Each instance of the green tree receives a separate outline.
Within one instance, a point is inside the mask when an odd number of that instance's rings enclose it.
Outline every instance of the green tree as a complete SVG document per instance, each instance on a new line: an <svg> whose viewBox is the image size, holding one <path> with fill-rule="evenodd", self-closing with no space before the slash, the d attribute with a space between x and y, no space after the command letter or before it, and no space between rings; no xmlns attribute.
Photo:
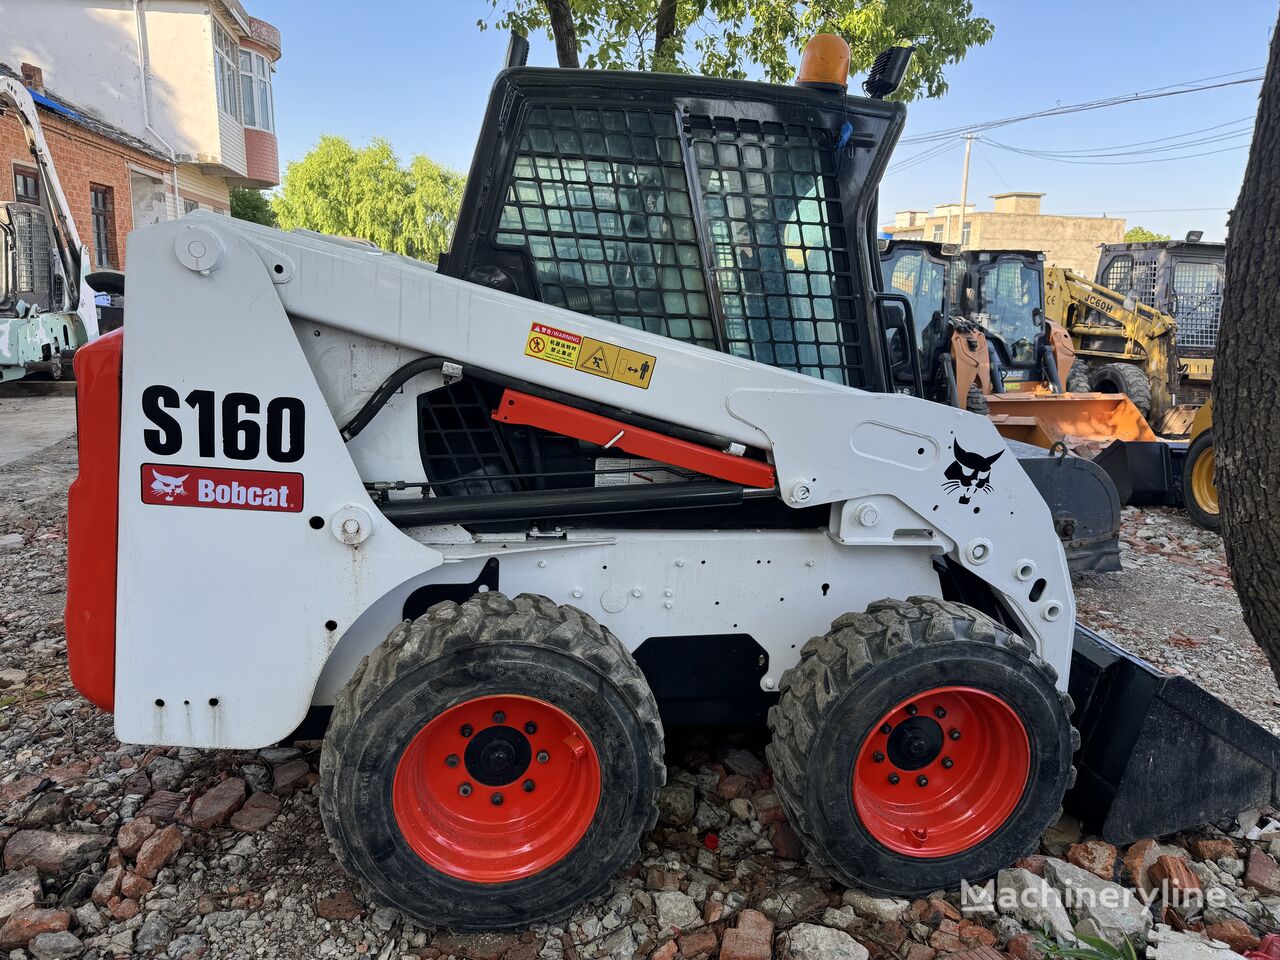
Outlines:
<svg viewBox="0 0 1280 960"><path fill-rule="evenodd" d="M341 137L326 135L302 159L287 164L280 189L271 199L271 207L282 229L304 228L335 235L355 237L371 241L383 249L432 262L448 247L457 218L465 177L420 154L403 167L388 141L379 138L358 149Z"/></svg>
<svg viewBox="0 0 1280 960"><path fill-rule="evenodd" d="M898 97L939 97L948 90L943 68L960 61L971 47L984 44L993 36L994 26L988 19L974 16L971 0L771 0L483 0L494 10L491 18L477 21L482 30L490 26L522 32L545 31L555 41L559 66L685 72L744 79L751 69L773 83L791 82L796 54L815 33L831 31L850 43L853 72L865 72L884 48L911 43L918 49Z"/></svg>
<svg viewBox="0 0 1280 960"><path fill-rule="evenodd" d="M1123 240L1126 242L1142 242L1167 241L1171 239L1170 235L1157 233L1139 225L1130 228L1124 233Z"/></svg>
<svg viewBox="0 0 1280 960"><path fill-rule="evenodd" d="M230 211L232 217L272 227L277 226L277 221L269 200L260 190L234 188L230 189Z"/></svg>

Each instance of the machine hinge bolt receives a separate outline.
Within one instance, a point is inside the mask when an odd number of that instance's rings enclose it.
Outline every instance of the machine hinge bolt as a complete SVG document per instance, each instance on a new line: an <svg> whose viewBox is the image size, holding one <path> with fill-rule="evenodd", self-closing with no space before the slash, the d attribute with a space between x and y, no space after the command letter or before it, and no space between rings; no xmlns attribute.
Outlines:
<svg viewBox="0 0 1280 960"><path fill-rule="evenodd" d="M669 589L664 590L664 597L669 598L673 596L673 591Z"/></svg>
<svg viewBox="0 0 1280 960"><path fill-rule="evenodd" d="M922 774L918 776L916 781L918 786L923 788L928 785L928 777Z"/></svg>
<svg viewBox="0 0 1280 960"><path fill-rule="evenodd" d="M906 707L906 712L908 716L913 716L917 715L918 711L918 706L911 704Z"/></svg>
<svg viewBox="0 0 1280 960"><path fill-rule="evenodd" d="M805 562L805 566L811 568L815 566L816 561L812 559L807 559Z"/></svg>
<svg viewBox="0 0 1280 960"><path fill-rule="evenodd" d="M949 757L944 757L941 762L943 768L947 769L951 769L954 765L954 761Z"/></svg>
<svg viewBox="0 0 1280 960"><path fill-rule="evenodd" d="M812 496L812 492L811 488L808 484L801 482L797 482L792 487L790 493L790 498L793 503L803 503L809 501Z"/></svg>
<svg viewBox="0 0 1280 960"><path fill-rule="evenodd" d="M633 588L631 592L632 596L638 598L642 596L642 592L641 588L637 586Z"/></svg>
<svg viewBox="0 0 1280 960"><path fill-rule="evenodd" d="M530 721L525 723L524 728L526 734L532 735L536 733L538 728L536 722Z"/></svg>
<svg viewBox="0 0 1280 960"><path fill-rule="evenodd" d="M682 559L677 559L675 562L675 566L679 568L685 566L685 561Z"/></svg>
<svg viewBox="0 0 1280 960"><path fill-rule="evenodd" d="M668 600L664 602L664 608L668 609L672 609L674 605L672 601Z"/></svg>
<svg viewBox="0 0 1280 960"><path fill-rule="evenodd" d="M446 757L446 765L449 767L455 767L461 762L457 754L451 754Z"/></svg>
<svg viewBox="0 0 1280 960"><path fill-rule="evenodd" d="M873 761L876 763L880 763L884 762L885 758L884 753L878 751L873 754Z"/></svg>
<svg viewBox="0 0 1280 960"><path fill-rule="evenodd" d="M545 568L547 564L545 560L539 560L537 566L540 568Z"/></svg>
<svg viewBox="0 0 1280 960"><path fill-rule="evenodd" d="M868 503L864 503L858 507L855 513L855 518L858 523L865 527L873 527L879 522L879 512L875 505Z"/></svg>
<svg viewBox="0 0 1280 960"><path fill-rule="evenodd" d="M892 727L890 723L885 723L880 729L880 733L887 735L892 732Z"/></svg>
<svg viewBox="0 0 1280 960"><path fill-rule="evenodd" d="M773 677L765 677L763 680L763 685L764 689L771 690L775 689L776 682Z"/></svg>
<svg viewBox="0 0 1280 960"><path fill-rule="evenodd" d="M506 720L506 714L502 711L496 711L492 716L493 722L496 724L503 724Z"/></svg>
<svg viewBox="0 0 1280 960"><path fill-rule="evenodd" d="M491 803L496 806L499 806L503 804L504 800L503 794L500 792L496 792L491 795Z"/></svg>
<svg viewBox="0 0 1280 960"><path fill-rule="evenodd" d="M543 764L547 763L549 759L549 754L545 751L539 751L536 757L538 763Z"/></svg>
<svg viewBox="0 0 1280 960"><path fill-rule="evenodd" d="M535 782L531 779L527 779L523 781L522 787L525 792L533 792L535 788Z"/></svg>
<svg viewBox="0 0 1280 960"><path fill-rule="evenodd" d="M574 588L571 595L575 598L581 598L583 595L583 590L580 588Z"/></svg>
<svg viewBox="0 0 1280 960"><path fill-rule="evenodd" d="M939 719L944 719L947 715L947 710L943 707L939 706L934 708L934 712L935 716Z"/></svg>
<svg viewBox="0 0 1280 960"><path fill-rule="evenodd" d="M896 785L900 782L900 778L899 774L895 773L888 774L888 782L892 785Z"/></svg>
<svg viewBox="0 0 1280 960"><path fill-rule="evenodd" d="M961 737L961 732L955 728L951 728L948 735L950 739L954 741L958 741Z"/></svg>
<svg viewBox="0 0 1280 960"><path fill-rule="evenodd" d="M473 727L469 724L463 724L460 729L460 735L465 738L470 737L473 733Z"/></svg>
<svg viewBox="0 0 1280 960"><path fill-rule="evenodd" d="M459 787L459 792L461 796L466 797L470 796L473 790L472 785L468 782L462 782Z"/></svg>

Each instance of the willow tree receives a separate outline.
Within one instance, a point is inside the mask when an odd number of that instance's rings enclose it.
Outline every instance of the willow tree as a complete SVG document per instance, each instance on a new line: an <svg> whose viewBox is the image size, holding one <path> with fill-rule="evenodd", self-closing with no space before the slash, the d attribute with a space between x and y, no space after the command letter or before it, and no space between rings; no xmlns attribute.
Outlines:
<svg viewBox="0 0 1280 960"><path fill-rule="evenodd" d="M918 48L899 96L908 99L919 96L938 97L948 90L943 68L960 60L970 48L990 41L994 28L990 20L974 16L970 0L813 0L801 4L790 0L482 0L493 12L490 19L478 20L478 26L512 29L524 34L542 30L554 39L559 66L697 73L709 76L743 78L752 72L778 84L792 81L797 51L817 32L836 32L850 44L854 72L865 72L884 48L910 42Z"/></svg>
<svg viewBox="0 0 1280 960"><path fill-rule="evenodd" d="M464 177L423 155L416 156L404 167L387 141L378 138L358 149L339 136L324 136L304 157L287 165L280 189L271 199L271 207L282 229L302 228L369 240L383 249L434 262L448 247L462 198Z"/></svg>
<svg viewBox="0 0 1280 960"><path fill-rule="evenodd" d="M1214 445L1227 557L1248 628L1269 659L1274 673L1280 680L1280 450L1272 441L1275 424L1280 421L1280 339L1275 338L1271 322L1280 315L1280 24L1272 34L1270 55L1262 86L1252 145L1241 191L1231 216L1226 255L1226 280L1213 387Z"/></svg>

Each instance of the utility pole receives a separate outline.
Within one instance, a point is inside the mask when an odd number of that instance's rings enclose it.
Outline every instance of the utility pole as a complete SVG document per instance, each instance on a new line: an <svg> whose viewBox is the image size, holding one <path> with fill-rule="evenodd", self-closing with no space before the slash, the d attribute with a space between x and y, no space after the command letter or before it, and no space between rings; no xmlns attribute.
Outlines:
<svg viewBox="0 0 1280 960"><path fill-rule="evenodd" d="M963 228L967 210L967 194L969 175L971 146L976 134L968 133L964 135L965 148L960 205L959 226L959 235L952 242L961 243L963 239Z"/></svg>

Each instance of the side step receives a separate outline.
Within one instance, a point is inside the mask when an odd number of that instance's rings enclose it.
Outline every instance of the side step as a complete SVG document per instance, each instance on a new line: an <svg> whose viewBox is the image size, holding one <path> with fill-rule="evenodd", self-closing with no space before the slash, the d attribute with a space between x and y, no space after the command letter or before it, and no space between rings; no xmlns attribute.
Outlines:
<svg viewBox="0 0 1280 960"><path fill-rule="evenodd" d="M1237 814L1246 809L1280 801L1280 740L1185 677L1168 675L1087 628L1076 625L1069 691L1076 706L1073 720L1083 740L1076 758L1078 780L1065 799L1066 809L1079 818L1087 830L1116 845L1164 835Z"/></svg>

